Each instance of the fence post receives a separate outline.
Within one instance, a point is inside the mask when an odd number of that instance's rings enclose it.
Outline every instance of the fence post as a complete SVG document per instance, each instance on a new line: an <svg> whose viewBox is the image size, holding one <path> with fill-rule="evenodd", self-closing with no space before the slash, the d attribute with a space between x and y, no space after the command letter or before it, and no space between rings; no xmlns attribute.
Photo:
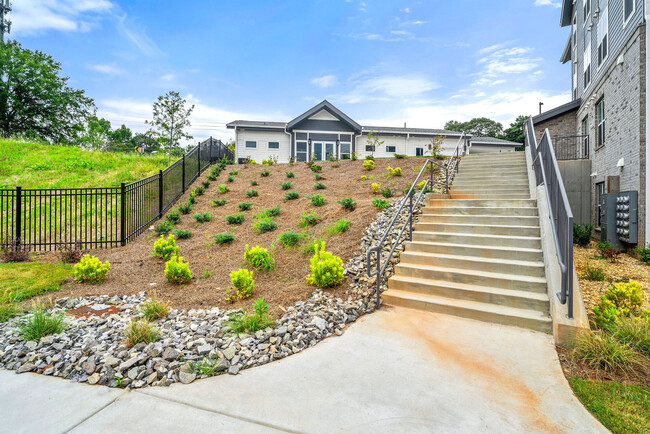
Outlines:
<svg viewBox="0 0 650 434"><path fill-rule="evenodd" d="M21 242L22 222L21 218L22 210L22 187L18 186L16 188L16 220L15 225L16 233L13 241L18 248Z"/></svg>
<svg viewBox="0 0 650 434"><path fill-rule="evenodd" d="M158 196L159 202L159 218L161 218L163 213L163 172L161 169L159 172L159 180L158 184L159 192Z"/></svg>
<svg viewBox="0 0 650 434"><path fill-rule="evenodd" d="M197 159L198 163L197 172L197 176L199 176L201 172L201 143L199 142L197 150Z"/></svg>
<svg viewBox="0 0 650 434"><path fill-rule="evenodd" d="M182 192L185 193L185 153L183 153L182 158Z"/></svg>
<svg viewBox="0 0 650 434"><path fill-rule="evenodd" d="M210 136L209 149L209 156L210 164L212 164L212 151L213 147L212 136Z"/></svg>
<svg viewBox="0 0 650 434"><path fill-rule="evenodd" d="M120 210L121 208L120 217L120 224L121 242L121 246L124 246L126 243L126 185L123 181L120 187L120 195L121 199Z"/></svg>

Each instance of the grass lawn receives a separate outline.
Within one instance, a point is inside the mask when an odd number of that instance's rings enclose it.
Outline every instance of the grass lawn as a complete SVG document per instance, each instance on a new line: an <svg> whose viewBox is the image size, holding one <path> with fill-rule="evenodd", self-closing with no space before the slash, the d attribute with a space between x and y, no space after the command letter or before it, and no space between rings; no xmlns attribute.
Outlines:
<svg viewBox="0 0 650 434"><path fill-rule="evenodd" d="M59 290L64 281L72 275L72 266L65 264L58 264L34 262L28 263L0 263L0 302L9 301L20 301L38 295Z"/></svg>
<svg viewBox="0 0 650 434"><path fill-rule="evenodd" d="M19 185L24 188L63 188L86 187L106 187L117 186L122 182L131 182L150 175L167 166L168 158L161 155L157 156L84 150L80 148L69 146L35 144L4 139L0 139L0 188L11 188Z"/></svg>
<svg viewBox="0 0 650 434"><path fill-rule="evenodd" d="M570 376L569 381L575 393L585 406L602 424L614 433L631 433L650 432L650 388L640 386L623 384L616 382L585 380Z"/></svg>

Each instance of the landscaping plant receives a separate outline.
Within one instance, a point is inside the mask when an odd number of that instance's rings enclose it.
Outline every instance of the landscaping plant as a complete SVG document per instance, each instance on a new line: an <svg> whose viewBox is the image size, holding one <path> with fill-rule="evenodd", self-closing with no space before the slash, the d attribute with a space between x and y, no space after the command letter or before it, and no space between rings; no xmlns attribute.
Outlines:
<svg viewBox="0 0 650 434"><path fill-rule="evenodd" d="M402 171L400 167L394 168L390 167L387 167L388 174L393 177L402 175Z"/></svg>
<svg viewBox="0 0 650 434"><path fill-rule="evenodd" d="M185 204L179 204L178 206L178 210L180 213L185 215L188 214L192 211L192 204L188 203L183 203Z"/></svg>
<svg viewBox="0 0 650 434"><path fill-rule="evenodd" d="M71 244L67 243L60 243L57 248L59 252L59 256L62 262L68 264L73 264L79 262L81 258L86 252L83 250L81 242L77 241L77 242Z"/></svg>
<svg viewBox="0 0 650 434"><path fill-rule="evenodd" d="M303 227L312 226L318 224L322 219L319 215L314 212L311 212L307 213L303 212L300 217L298 223L299 227Z"/></svg>
<svg viewBox="0 0 650 434"><path fill-rule="evenodd" d="M171 309L169 303L158 299L156 290L154 290L150 298L145 301L140 308L140 312L143 316L143 317L149 321L154 321L158 319L166 317L170 313Z"/></svg>
<svg viewBox="0 0 650 434"><path fill-rule="evenodd" d="M226 221L230 224L240 224L244 221L245 215L246 214L240 213L232 215L226 215L225 217Z"/></svg>
<svg viewBox="0 0 650 434"><path fill-rule="evenodd" d="M310 168L314 173L318 173L322 171L322 166L313 164L310 167Z"/></svg>
<svg viewBox="0 0 650 434"><path fill-rule="evenodd" d="M628 345L632 348L646 357L650 359L650 320L632 317L633 318L624 318L618 321L608 332L620 342Z"/></svg>
<svg viewBox="0 0 650 434"><path fill-rule="evenodd" d="M78 282L87 283L102 283L110 268L110 264L107 260L104 264L97 257L86 254L82 258L73 268L73 276Z"/></svg>
<svg viewBox="0 0 650 434"><path fill-rule="evenodd" d="M156 235L161 235L169 233L173 228L172 224L167 221L163 221L159 223L154 227L154 233L158 234Z"/></svg>
<svg viewBox="0 0 650 434"><path fill-rule="evenodd" d="M650 243L649 243L644 246L646 247L639 247L634 250L640 255L640 261L646 263L650 262Z"/></svg>
<svg viewBox="0 0 650 434"><path fill-rule="evenodd" d="M324 179L321 174L316 173L315 172L314 177L316 181L320 181L320 180Z"/></svg>
<svg viewBox="0 0 650 434"><path fill-rule="evenodd" d="M225 232L224 233L216 234L214 235L214 239L216 243L220 245L225 244L229 244L233 242L236 238L235 233Z"/></svg>
<svg viewBox="0 0 650 434"><path fill-rule="evenodd" d="M256 219L254 225L254 229L257 233L261 233L273 231L277 228L277 222L272 221L271 217L265 217L260 219Z"/></svg>
<svg viewBox="0 0 650 434"><path fill-rule="evenodd" d="M357 204L356 201L351 198L345 198L338 201L337 201L345 210L352 211L355 209Z"/></svg>
<svg viewBox="0 0 650 434"><path fill-rule="evenodd" d="M268 303L264 302L264 298L259 298L253 304L253 312L249 313L244 309L243 312L232 317L228 324L230 331L237 333L254 333L257 331L262 330L274 324L273 320L268 313Z"/></svg>
<svg viewBox="0 0 650 434"><path fill-rule="evenodd" d="M339 285L343 280L343 273L344 269L341 258L334 255L330 252L325 251L326 244L323 242L310 260L310 266L311 274L307 276L307 280L308 284L324 288L334 287Z"/></svg>
<svg viewBox="0 0 650 434"><path fill-rule="evenodd" d="M292 183L290 182L283 182L279 184L281 185L282 190L288 190L292 188Z"/></svg>
<svg viewBox="0 0 650 434"><path fill-rule="evenodd" d="M280 234L279 239L282 244L286 248L297 246L303 237L301 234L295 231L287 231Z"/></svg>
<svg viewBox="0 0 650 434"><path fill-rule="evenodd" d="M238 207L241 211L245 211L250 209L253 205L253 203L247 202L240 202L239 204L238 202Z"/></svg>
<svg viewBox="0 0 650 434"><path fill-rule="evenodd" d="M386 200L384 199L374 198L371 203L376 207L381 210L382 210L389 206L391 204Z"/></svg>
<svg viewBox="0 0 650 434"><path fill-rule="evenodd" d="M386 198L390 198L393 197L394 193L393 192L390 188L387 187L381 190L382 195Z"/></svg>
<svg viewBox="0 0 650 434"><path fill-rule="evenodd" d="M612 335L603 331L597 330L598 331L580 333L575 342L575 346L572 352L572 357L594 369L600 369L610 373L614 373L618 371L628 374L647 368L648 362L646 359L628 345L619 341Z"/></svg>
<svg viewBox="0 0 650 434"><path fill-rule="evenodd" d="M407 155L405 154L401 154L395 153L394 156L394 158L399 159L403 159L407 158Z"/></svg>
<svg viewBox="0 0 650 434"><path fill-rule="evenodd" d="M230 176L234 176L238 175L238 171L234 170L232 171L230 171L229 174Z"/></svg>
<svg viewBox="0 0 650 434"><path fill-rule="evenodd" d="M18 314L18 305L10 300L0 300L0 323L4 322Z"/></svg>
<svg viewBox="0 0 650 434"><path fill-rule="evenodd" d="M233 176L229 176L226 178L227 182L232 183L234 181L234 177Z"/></svg>
<svg viewBox="0 0 650 434"><path fill-rule="evenodd" d="M258 184L259 183L255 180L251 180L249 181L252 187L253 186L257 186Z"/></svg>
<svg viewBox="0 0 650 434"><path fill-rule="evenodd" d="M271 270L275 268L275 261L273 253L273 246L269 249L264 248L258 245L252 248L249 248L249 245L245 245L245 253L244 257L247 262L251 266L255 269L260 270Z"/></svg>
<svg viewBox="0 0 650 434"><path fill-rule="evenodd" d="M191 370L198 375L205 376L214 376L226 369L226 367L220 363L219 359L212 359L204 357L200 360L192 361L188 361L188 364Z"/></svg>
<svg viewBox="0 0 650 434"><path fill-rule="evenodd" d="M573 226L573 243L578 245L582 247L587 247L590 243L592 231L595 225L588 223L581 225L574 223Z"/></svg>
<svg viewBox="0 0 650 434"><path fill-rule="evenodd" d="M170 211L165 217L167 221L173 225L177 224L181 219L181 214L177 211L173 210L175 211Z"/></svg>
<svg viewBox="0 0 650 434"><path fill-rule="evenodd" d="M13 263L24 262L29 260L29 249L30 248L18 243L16 239L10 238L6 240L6 245L2 247L0 251L2 255L3 262L9 263Z"/></svg>
<svg viewBox="0 0 650 434"><path fill-rule="evenodd" d="M189 268L189 264L183 261L183 257L181 257L174 255L166 262L166 266L164 272L165 276L168 281L173 284L182 284L186 283L190 281L192 277L191 272Z"/></svg>
<svg viewBox="0 0 650 434"><path fill-rule="evenodd" d="M202 181L202 185L206 190L210 185L211 184L210 180L207 179Z"/></svg>
<svg viewBox="0 0 650 434"><path fill-rule="evenodd" d="M362 175L360 178L361 181L365 181L369 178L365 175Z"/></svg>
<svg viewBox="0 0 650 434"><path fill-rule="evenodd" d="M285 172L286 177L289 178L294 178L294 176L295 176L293 172Z"/></svg>
<svg viewBox="0 0 650 434"><path fill-rule="evenodd" d="M363 168L369 171L374 170L374 161L372 160L365 160L363 163Z"/></svg>
<svg viewBox="0 0 650 434"><path fill-rule="evenodd" d="M227 200L223 199L214 199L216 200L211 200L211 204L215 205L216 206L224 206L227 202Z"/></svg>
<svg viewBox="0 0 650 434"><path fill-rule="evenodd" d="M379 193L381 189L381 184L377 183L372 183L371 186L371 192L374 194Z"/></svg>
<svg viewBox="0 0 650 434"><path fill-rule="evenodd" d="M197 199L196 198L196 194L195 192L191 192L188 197L187 202L188 204L193 205L195 204Z"/></svg>
<svg viewBox="0 0 650 434"><path fill-rule="evenodd" d="M63 312L59 313L47 312L43 304L35 304L30 315L18 322L17 327L18 334L24 341L37 341L46 336L63 332L67 326L65 322L65 315Z"/></svg>
<svg viewBox="0 0 650 434"><path fill-rule="evenodd" d="M179 239L188 239L192 237L192 232L191 230L187 230L175 229L174 232L175 236Z"/></svg>
<svg viewBox="0 0 650 434"><path fill-rule="evenodd" d="M309 240L308 240L304 246L302 246L302 250L303 254L313 254L317 252L320 247L321 244L325 241L325 237L323 236L319 236L321 237L313 237Z"/></svg>
<svg viewBox="0 0 650 434"><path fill-rule="evenodd" d="M252 295L254 287L253 272L246 269L239 269L230 273L230 276L232 284L231 288L227 290L225 300L233 303L239 300L247 298Z"/></svg>
<svg viewBox="0 0 650 434"><path fill-rule="evenodd" d="M174 235L170 234L166 240L163 234L154 244L154 248L153 251L154 255L166 261L167 261L173 256L177 256L179 253L179 248L176 244Z"/></svg>
<svg viewBox="0 0 650 434"><path fill-rule="evenodd" d="M219 192L223 194L228 192L229 190L229 188L224 184L219 184L217 188Z"/></svg>
<svg viewBox="0 0 650 434"><path fill-rule="evenodd" d="M281 211L281 209L279 205L276 206L271 208L269 208L265 209L258 212L255 217L259 219L260 219L278 216Z"/></svg>
<svg viewBox="0 0 650 434"><path fill-rule="evenodd" d="M315 206L319 207L325 205L326 201L323 195L321 194L315 194L307 197L310 199L312 205Z"/></svg>
<svg viewBox="0 0 650 434"><path fill-rule="evenodd" d="M204 194L205 193L205 189L203 186L199 186L195 188L192 193L196 196L200 196Z"/></svg>
<svg viewBox="0 0 650 434"><path fill-rule="evenodd" d="M299 198L299 193L294 191L290 191L285 193L285 199L288 200L294 200Z"/></svg>
<svg viewBox="0 0 650 434"><path fill-rule="evenodd" d="M264 170L261 172L261 176L263 177L267 177L272 173L268 170Z"/></svg>
<svg viewBox="0 0 650 434"><path fill-rule="evenodd" d="M326 189L326 185L324 183L320 182L316 182L314 185L314 188L318 190L325 189Z"/></svg>
<svg viewBox="0 0 650 434"><path fill-rule="evenodd" d="M258 195L258 191L256 190L252 189L250 190L246 190L245 193L249 198L253 197L257 197Z"/></svg>
<svg viewBox="0 0 650 434"><path fill-rule="evenodd" d="M193 217L198 223L202 223L209 222L212 218L212 214L209 212L202 212L200 213L194 213Z"/></svg>
<svg viewBox="0 0 650 434"><path fill-rule="evenodd" d="M148 344L157 341L160 337L159 331L153 326L152 326L148 320L143 318L139 320L133 320L125 327L124 333L128 346L132 347L141 342Z"/></svg>
<svg viewBox="0 0 650 434"><path fill-rule="evenodd" d="M342 233L347 232L348 229L351 222L347 219L343 218L338 220L332 225L328 228L327 233L329 234Z"/></svg>
<svg viewBox="0 0 650 434"><path fill-rule="evenodd" d="M614 283L608 288L598 304L593 309L593 316L597 327L603 329L608 329L615 325L619 319L630 317L639 317L642 315L641 308L645 294L643 292L640 283L634 281Z"/></svg>
<svg viewBox="0 0 650 434"><path fill-rule="evenodd" d="M588 280L595 281L604 281L606 278L606 274L604 270L602 268L598 267L592 267L588 264L585 269L584 278Z"/></svg>
<svg viewBox="0 0 650 434"><path fill-rule="evenodd" d="M602 258L608 259L612 263L618 263L618 258L622 253L620 249L615 248L608 242L597 242L597 248L600 253Z"/></svg>

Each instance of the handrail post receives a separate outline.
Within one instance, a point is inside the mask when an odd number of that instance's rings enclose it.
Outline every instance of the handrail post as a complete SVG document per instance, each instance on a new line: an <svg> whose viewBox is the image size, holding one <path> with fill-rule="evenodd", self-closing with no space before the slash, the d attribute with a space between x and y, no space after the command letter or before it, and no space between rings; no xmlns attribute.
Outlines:
<svg viewBox="0 0 650 434"><path fill-rule="evenodd" d="M433 161L430 161L430 181L431 187L433 190L433 182L435 167Z"/></svg>
<svg viewBox="0 0 650 434"><path fill-rule="evenodd" d="M16 230L14 240L16 247L19 247L21 242L22 222L21 216L22 214L22 187L17 185L16 190L16 215L15 228Z"/></svg>
<svg viewBox="0 0 650 434"><path fill-rule="evenodd" d="M409 241L412 241L413 220L413 198L414 192L409 195L409 202L410 200L409 209ZM426 185L425 183L425 187L426 189Z"/></svg>
<svg viewBox="0 0 650 434"><path fill-rule="evenodd" d="M445 194L449 194L449 170L448 165L445 165Z"/></svg>
<svg viewBox="0 0 650 434"><path fill-rule="evenodd" d="M158 196L159 204L159 216L157 217L161 218L163 213L163 172L161 169L159 172L159 179L158 186L159 192Z"/></svg>
<svg viewBox="0 0 650 434"><path fill-rule="evenodd" d="M121 246L125 246L126 242L126 185L123 181L120 186L120 195L121 199L120 210L120 224L121 242Z"/></svg>

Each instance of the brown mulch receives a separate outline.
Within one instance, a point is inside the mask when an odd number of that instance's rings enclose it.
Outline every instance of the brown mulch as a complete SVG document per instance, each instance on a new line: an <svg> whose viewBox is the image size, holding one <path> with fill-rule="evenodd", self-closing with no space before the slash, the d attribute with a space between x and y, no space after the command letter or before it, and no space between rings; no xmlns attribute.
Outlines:
<svg viewBox="0 0 650 434"><path fill-rule="evenodd" d="M633 252L623 253L618 256L617 262L613 263L606 259L601 258L600 252L596 247L596 243L592 242L588 247L584 248L574 244L574 262L587 312L590 314L593 307L599 302L601 297L612 283L627 280L634 280L640 283L646 295L644 302L644 308L650 307L650 266L639 261L638 257ZM606 274L606 280L601 282L597 281L591 281L584 278L585 272L588 265L594 268L602 268Z"/></svg>
<svg viewBox="0 0 650 434"><path fill-rule="evenodd" d="M366 228L374 219L378 211L371 203L371 199L383 196L370 194L370 186L374 181L394 190L396 198L404 196L402 190L418 175L413 167L422 165L427 158L410 158L406 159L377 159L374 171L366 171L362 166L363 161L320 162L325 190L316 190L314 173L303 163L273 165L229 165L198 199L190 215L183 215L176 229L189 229L194 233L191 238L177 241L181 255L189 264L193 277L190 283L180 286L169 284L164 277L165 262L152 256L153 243L158 238L150 229L125 247L90 252L103 261L109 260L111 268L104 283L99 285L86 285L69 282L58 292L55 297L73 297L99 295L125 295L156 289L159 298L170 301L173 308L237 308L250 304L253 299L263 297L275 313L309 297L315 288L306 284L310 255L303 254L301 248L285 249L278 241L275 245L276 270L272 271L254 271L255 290L252 298L232 304L225 301L226 290L231 284L229 275L231 271L247 267L244 257L245 244L270 248L281 232L292 230L307 233L308 237L323 235L327 226L344 217L352 221L347 232L326 237L327 250L341 257L345 263L359 248L361 239ZM278 225L276 231L258 234L253 229L253 217L258 210L280 205L283 211L274 219ZM303 211L315 211L323 218L322 222L305 230L298 227L297 221ZM245 221L240 225L229 225L223 216L239 213L238 202L253 202L253 207L245 213ZM236 239L232 244L219 246L213 242L213 235L227 231L235 233ZM293 182L292 190L300 193L300 199L285 202L280 182ZM306 195L322 193L328 202L322 207L313 207ZM345 210L336 201L349 196L357 201L357 208L351 212ZM192 217L192 213L210 211L214 217L210 222L199 224ZM388 166L402 168L403 176L390 179L382 177ZM209 204L211 199L225 199L229 202L224 206L218 207ZM231 191L220 195L216 186L223 182ZM225 180L231 170L239 171L232 184ZM257 189L259 197L248 198L244 190ZM332 291L344 293L349 286L347 281ZM197 186L208 176L208 169L191 188ZM362 175L374 175L374 180L360 181ZM262 177L259 173L266 169L272 172L269 177ZM295 178L287 179L285 171L294 171ZM257 180L258 186L250 186L251 179ZM56 260L55 255L46 255L46 259ZM178 202L187 201L188 192Z"/></svg>

